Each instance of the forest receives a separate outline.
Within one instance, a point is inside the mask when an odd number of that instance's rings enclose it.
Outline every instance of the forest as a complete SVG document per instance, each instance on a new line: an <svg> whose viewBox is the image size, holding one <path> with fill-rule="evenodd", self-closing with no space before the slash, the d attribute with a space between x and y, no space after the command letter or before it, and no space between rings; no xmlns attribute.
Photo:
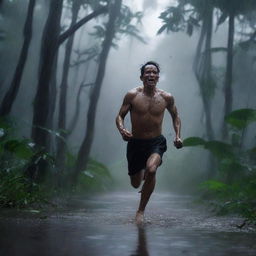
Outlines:
<svg viewBox="0 0 256 256"><path fill-rule="evenodd" d="M182 136L185 147L178 153L171 150L162 167L166 172L161 173L159 178L168 190L199 195L202 203L206 203L217 214L237 214L245 219L241 227L247 223L256 223L256 107L255 103L256 87L256 0L183 0L167 1L157 9L158 1L140 1L142 9L133 1L117 0L0 0L0 91L0 208L24 208L49 202L52 198L60 195L81 193L88 194L120 188L125 181L119 169L126 169L125 149L114 123L123 95L139 83L139 65L150 59L157 60L162 68L159 86L175 95L182 122ZM154 13L158 19L155 25L151 24L147 13ZM169 134L171 122L164 126L164 133Z"/></svg>

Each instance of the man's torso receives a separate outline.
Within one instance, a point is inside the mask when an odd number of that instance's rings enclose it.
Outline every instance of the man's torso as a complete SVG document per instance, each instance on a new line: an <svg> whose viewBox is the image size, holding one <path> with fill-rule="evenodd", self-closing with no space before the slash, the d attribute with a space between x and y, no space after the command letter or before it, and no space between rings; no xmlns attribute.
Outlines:
<svg viewBox="0 0 256 256"><path fill-rule="evenodd" d="M131 111L130 109L132 128L132 133L134 138L140 138L144 139L153 138L161 135L162 129L162 123L164 115L164 112L167 106L167 102L165 97L167 93L157 88L153 94L149 96L143 93L143 88L139 87L134 89L136 92L134 97L131 103Z"/></svg>

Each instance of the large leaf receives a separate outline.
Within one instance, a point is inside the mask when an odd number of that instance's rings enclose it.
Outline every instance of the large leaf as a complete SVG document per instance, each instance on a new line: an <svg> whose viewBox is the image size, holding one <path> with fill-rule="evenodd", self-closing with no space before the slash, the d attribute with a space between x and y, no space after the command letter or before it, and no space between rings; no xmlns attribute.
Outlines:
<svg viewBox="0 0 256 256"><path fill-rule="evenodd" d="M89 170L90 168L90 172L97 176L97 175L103 178L111 178L110 172L109 171L107 167L103 164L95 160L91 159L90 158L88 165Z"/></svg>
<svg viewBox="0 0 256 256"><path fill-rule="evenodd" d="M168 26L169 25L165 24L157 31L157 35L161 34L164 30L168 28Z"/></svg>
<svg viewBox="0 0 256 256"><path fill-rule="evenodd" d="M85 191L83 190L90 191L95 191L104 190L109 189L112 183L112 179L109 171L106 166L92 159L90 159L88 164L88 168L82 172L79 179L78 190Z"/></svg>
<svg viewBox="0 0 256 256"><path fill-rule="evenodd" d="M184 146L198 146L205 145L205 141L202 138L198 137L189 137L185 139L184 138L183 145Z"/></svg>
<svg viewBox="0 0 256 256"><path fill-rule="evenodd" d="M188 137L190 138L186 138L183 142L183 146L185 147L190 146L204 146L204 148L208 150L220 159L226 158L230 158L233 159L234 157L232 145L219 141L206 141L199 137Z"/></svg>
<svg viewBox="0 0 256 256"><path fill-rule="evenodd" d="M28 145L26 141L12 140L8 140L4 145L4 149L15 154L18 157L24 159L28 159L33 155L33 151L32 150Z"/></svg>
<svg viewBox="0 0 256 256"><path fill-rule="evenodd" d="M242 172L246 169L245 168L242 164L237 161L237 159L232 159L226 158L222 160L220 166L220 171L221 171L225 173L236 173L236 174L240 172Z"/></svg>
<svg viewBox="0 0 256 256"><path fill-rule="evenodd" d="M231 145L220 141L209 141L205 143L205 149L207 149L213 153L216 157L221 159L226 158L233 158L234 156L233 149Z"/></svg>
<svg viewBox="0 0 256 256"><path fill-rule="evenodd" d="M238 129L243 129L249 124L256 121L256 111L255 109L251 109L247 108L249 109L243 109L235 110L225 117L225 121L229 124Z"/></svg>

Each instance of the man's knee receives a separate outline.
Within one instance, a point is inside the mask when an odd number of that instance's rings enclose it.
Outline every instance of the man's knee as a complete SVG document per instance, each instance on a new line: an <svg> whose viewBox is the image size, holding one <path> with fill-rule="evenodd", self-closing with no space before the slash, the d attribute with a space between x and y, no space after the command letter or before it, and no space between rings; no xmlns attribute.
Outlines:
<svg viewBox="0 0 256 256"><path fill-rule="evenodd" d="M147 168L147 171L148 175L153 176L155 175L157 170L158 166L157 164L148 164L146 170Z"/></svg>

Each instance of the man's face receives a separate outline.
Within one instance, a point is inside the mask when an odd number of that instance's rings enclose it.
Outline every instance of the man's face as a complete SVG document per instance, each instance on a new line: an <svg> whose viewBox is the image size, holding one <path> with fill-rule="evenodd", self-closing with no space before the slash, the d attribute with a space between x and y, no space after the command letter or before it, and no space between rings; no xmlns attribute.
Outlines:
<svg viewBox="0 0 256 256"><path fill-rule="evenodd" d="M159 77L159 73L157 67L153 65L147 65L144 70L144 74L141 76L141 80L143 81L144 86L151 87L157 86L155 85L157 84Z"/></svg>

